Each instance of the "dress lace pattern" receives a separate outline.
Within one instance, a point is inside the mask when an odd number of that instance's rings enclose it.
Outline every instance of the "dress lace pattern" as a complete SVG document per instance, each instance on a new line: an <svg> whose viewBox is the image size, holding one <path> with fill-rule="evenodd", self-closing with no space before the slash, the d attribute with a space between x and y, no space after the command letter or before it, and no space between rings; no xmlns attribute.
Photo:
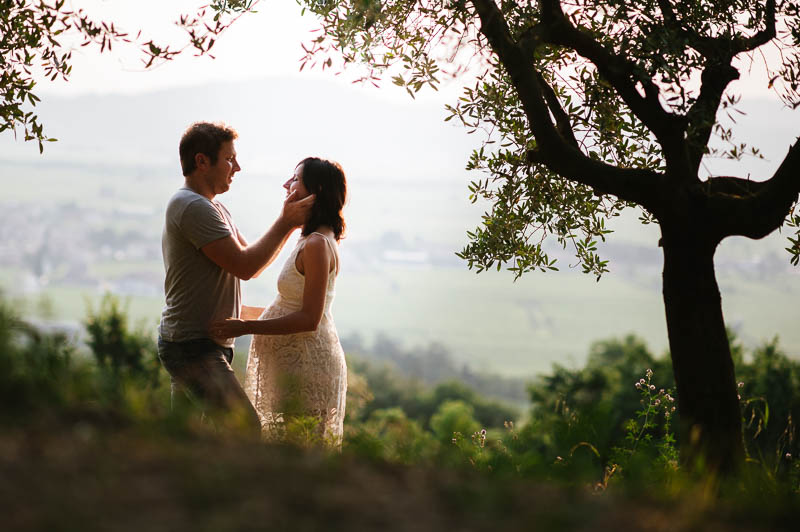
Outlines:
<svg viewBox="0 0 800 532"><path fill-rule="evenodd" d="M317 418L314 434L324 442L337 446L341 445L347 385L347 370L344 355L330 310L334 295L334 286L339 267L336 246L333 239L319 233L311 233L321 235L331 248L335 258L335 268L329 277L322 319L316 331L285 335L254 335L250 347L245 379L245 390L261 419L263 436L269 440L281 440L285 435L288 422L299 416ZM298 253L305 244L307 237L301 237L277 278L278 295L273 303L264 311L259 319L268 319L282 316L301 309L305 278L297 269L295 263Z"/></svg>

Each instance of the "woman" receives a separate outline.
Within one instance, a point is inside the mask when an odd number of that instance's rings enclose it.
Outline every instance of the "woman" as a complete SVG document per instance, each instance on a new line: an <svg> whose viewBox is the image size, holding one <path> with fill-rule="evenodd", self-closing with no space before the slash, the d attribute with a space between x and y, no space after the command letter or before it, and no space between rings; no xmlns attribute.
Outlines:
<svg viewBox="0 0 800 532"><path fill-rule="evenodd" d="M285 434L286 426L292 419L312 417L318 421L314 432L324 441L338 446L341 442L347 383L347 372L344 355L330 311L339 264L337 246L345 227L342 211L346 196L346 180L340 164L314 157L305 159L298 164L292 177L283 185L289 195L293 193L298 200L311 194L316 196L310 215L295 249L287 260L278 278L278 295L273 303L254 320L232 319L212 325L211 332L215 337L233 337L254 333L250 348L244 388L260 417L263 432L268 439L279 439ZM254 314L251 308L243 310L243 317Z"/></svg>

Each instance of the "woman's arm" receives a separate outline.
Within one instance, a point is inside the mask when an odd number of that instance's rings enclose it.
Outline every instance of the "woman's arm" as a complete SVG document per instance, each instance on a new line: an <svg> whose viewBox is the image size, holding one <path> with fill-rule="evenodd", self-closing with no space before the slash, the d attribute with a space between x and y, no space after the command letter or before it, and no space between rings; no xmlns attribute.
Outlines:
<svg viewBox="0 0 800 532"><path fill-rule="evenodd" d="M332 254L323 237L312 235L308 239L304 247L302 259L305 281L302 306L300 310L278 318L264 320L234 319L214 323L211 328L211 334L217 338L228 338L251 334L274 335L299 333L316 330L323 314L330 267L332 258Z"/></svg>

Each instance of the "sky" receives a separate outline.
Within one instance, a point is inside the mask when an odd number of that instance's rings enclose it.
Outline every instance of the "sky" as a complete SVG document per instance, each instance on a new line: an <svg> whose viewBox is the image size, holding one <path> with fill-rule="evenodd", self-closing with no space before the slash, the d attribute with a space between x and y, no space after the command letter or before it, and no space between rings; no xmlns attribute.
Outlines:
<svg viewBox="0 0 800 532"><path fill-rule="evenodd" d="M111 53L99 54L95 47L74 47L73 61L74 69L69 81L50 82L42 77L39 89L44 93L66 96L85 94L132 93L226 81L246 81L268 77L295 78L306 80L324 79L346 86L355 91L370 90L380 98L411 103L410 99L404 90L395 87L388 81L381 84L383 90L372 90L371 86L353 85L352 81L357 78L357 68L352 67L344 71L318 68L300 70L301 43L308 43L320 26L312 14L302 15L300 6L293 0L260 0L256 12L243 15L219 37L213 48L213 57L197 57L190 51L156 67L144 70L140 54L134 46L117 45ZM139 0L135 2L116 0L68 0L74 9L81 9L99 20L115 21L117 28L131 32L142 31L141 40L176 45L187 42L185 33L173 24L183 14L194 13L209 1L175 0L163 1ZM458 84L445 84L444 92L422 91L417 97L422 101L443 101L459 89Z"/></svg>
<svg viewBox="0 0 800 532"><path fill-rule="evenodd" d="M362 97L386 102L395 108L419 109L422 105L440 121L445 117L444 105L455 101L470 78L444 79L439 91L423 89L413 101L403 89L393 85L387 75L379 88L354 82L360 72L357 66L329 69L307 68L300 72L301 44L309 42L320 28L313 14L301 15L301 8L295 0L260 0L255 13L244 14L218 38L213 50L214 57L197 57L190 51L154 68L144 70L141 52L134 46L117 44L111 53L100 54L96 46L80 47L78 40L73 43L73 72L68 82L61 80L53 82L41 77L37 89L42 96L74 97L84 95L134 94L184 87L210 84L243 82L273 78L313 87L320 80L336 85L356 98ZM141 38L179 47L186 42L186 34L174 24L181 14L194 13L207 2L200 0L139 0L135 2L116 0L67 0L74 9L82 9L99 20L114 21L117 27L132 33L141 30ZM741 95L743 108L753 107L760 116L750 117L735 115L737 139L757 145L764 140L762 126L747 123L762 120L764 112L770 114L770 127L779 132L793 131L796 113L787 113L767 87L769 78L760 59L752 61L743 55L738 64L743 76L729 85L731 89ZM769 158L765 161L745 160L746 172L756 179L769 178L788 148L791 137L779 144L768 143L761 147ZM705 174L732 174L741 171L741 164L717 160L705 160ZM460 175L469 150L479 143L477 136L467 137L462 132L453 145L464 153L454 174ZM776 49L772 44L761 48L757 57L776 58ZM345 137L358 125L344 123ZM299 97L297 102L286 102L290 107L304 104ZM455 138L451 128L445 135ZM398 174L405 173L401 163ZM408 169L417 173L419 166Z"/></svg>
<svg viewBox="0 0 800 532"><path fill-rule="evenodd" d="M302 54L301 43L307 43L320 27L313 14L301 15L301 8L295 0L258 0L256 12L243 15L218 39L212 51L217 60L207 57L196 57L190 52L158 67L144 71L137 49L131 46L117 45L112 53L98 54L95 47L74 47L74 70L69 82L43 82L41 88L48 93L67 95L91 93L130 93L226 80L240 81L272 77L296 76L305 79L323 78L349 85L356 76L356 67L337 75L317 68L299 73L299 59ZM98 20L115 21L117 28L132 33L142 30L141 39L176 45L186 42L184 31L176 27L175 22L182 14L190 14L207 4L209 0L139 0L135 2L118 0L67 0L74 10L81 9ZM747 97L769 97L768 78L761 61L751 62L744 56L738 65L745 75L730 86ZM437 96L433 91L423 91L418 98L442 100L459 89L460 83L444 83L444 93ZM393 88L390 83L384 83L380 97L394 99L409 98L402 89ZM775 58L776 51L771 44L758 50L768 58Z"/></svg>

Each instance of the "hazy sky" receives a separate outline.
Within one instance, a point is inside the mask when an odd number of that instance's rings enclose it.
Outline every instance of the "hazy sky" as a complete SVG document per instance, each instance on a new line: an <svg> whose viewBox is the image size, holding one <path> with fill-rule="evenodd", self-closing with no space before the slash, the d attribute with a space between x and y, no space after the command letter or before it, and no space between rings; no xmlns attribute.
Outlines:
<svg viewBox="0 0 800 532"><path fill-rule="evenodd" d="M299 73L300 44L308 42L319 25L312 14L301 15L301 8L295 0L260 0L256 12L244 15L218 39L213 50L216 60L207 57L197 58L188 53L157 68L144 72L136 47L118 45L112 53L98 54L94 47L76 48L74 54L74 70L69 82L43 83L40 88L52 93L73 94L92 92L130 92L227 80L247 80L267 77L301 76L305 79L324 77L349 85L354 76L354 67L339 77L318 69ZM209 0L138 0L134 2L119 0L68 0L67 5L84 10L96 19L114 21L117 27L133 33L142 29L142 39L175 45L185 42L185 34L173 24L180 15L194 13ZM759 60L752 65L745 57L739 64L745 74L742 79L731 85L747 97L768 96L767 79ZM403 90L393 88L379 92L386 98L407 98ZM774 47L768 45L759 50L769 57L774 57ZM437 98L432 91L423 91L421 98ZM445 90L457 90L457 83ZM390 83L384 83L385 88L392 87Z"/></svg>
<svg viewBox="0 0 800 532"><path fill-rule="evenodd" d="M420 103L439 109L457 98L466 79L446 80L438 93L424 88L415 101L386 78L378 90L370 85L352 84L352 80L358 77L358 67L350 66L347 70L307 68L300 72L301 43L308 43L319 26L316 18L311 14L301 15L301 9L295 0L260 0L256 12L244 15L219 37L213 51L216 59L194 56L190 51L145 72L137 47L116 45L112 53L100 54L96 47L80 47L75 42L73 74L68 82L42 79L38 89L44 95L70 96L92 94L138 93L177 87L273 78L311 85L321 79L339 85L343 90L374 100L388 101L395 106L414 107L418 113ZM761 60L752 61L743 56L738 63L743 78L732 83L730 88L743 96L742 107L756 116L737 116L736 139L756 144L763 148L769 160L762 162L752 160L733 164L717 160L706 160L706 170L711 173L743 175L750 174L757 180L770 176L796 136L785 134L793 131L797 113L787 112L767 87L768 79ZM174 25L181 14L194 13L207 2L200 0L139 0L135 2L116 0L67 0L75 8L84 10L98 19L114 21L117 27L133 33L141 29L143 42L149 39L175 47L186 42L186 35ZM758 57L775 57L775 46L770 44L760 48ZM467 144L475 147L480 139L473 135ZM467 157L467 149L457 169L459 174ZM354 125L343 124L346 136ZM439 110L436 119L441 121L445 113ZM764 137L765 129L776 141ZM295 106L303 105L302 99L298 98ZM436 127L445 132L444 125Z"/></svg>
<svg viewBox="0 0 800 532"><path fill-rule="evenodd" d="M141 60L142 56L135 47L118 45L109 53L99 54L96 47L74 47L74 68L69 82L42 80L39 90L50 94L71 95L91 93L131 93L167 88L227 81L242 81L269 77L296 78L310 81L321 78L336 82L355 90L371 90L374 97L412 103L404 90L394 87L389 80L382 83L383 91L351 84L356 75L356 67L336 75L333 71L307 68L300 72L301 43L307 43L319 25L312 14L301 15L301 7L293 0L260 0L257 12L244 15L219 37L213 49L214 59L207 57L195 57L191 51L157 67L144 71ZM97 19L115 22L117 28L134 33L141 29L143 39L175 46L186 42L185 33L173 24L181 14L195 13L208 0L139 0L135 2L118 0L68 0L75 9L82 9ZM417 99L441 101L458 88L455 84L444 87L445 94L440 95L432 91L423 91Z"/></svg>

